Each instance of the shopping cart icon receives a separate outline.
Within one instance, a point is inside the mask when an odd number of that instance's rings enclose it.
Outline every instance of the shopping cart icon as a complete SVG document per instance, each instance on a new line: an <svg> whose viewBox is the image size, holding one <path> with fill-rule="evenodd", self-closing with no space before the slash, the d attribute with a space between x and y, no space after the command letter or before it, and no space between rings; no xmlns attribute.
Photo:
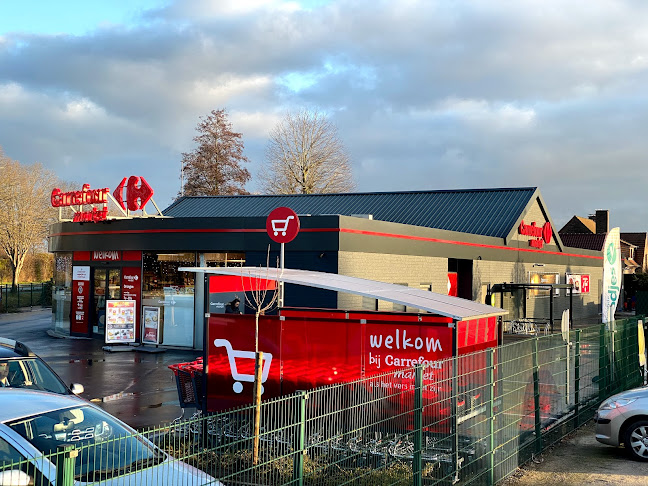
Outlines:
<svg viewBox="0 0 648 486"><path fill-rule="evenodd" d="M226 348L232 376L235 381L233 387L234 393L241 393L243 390L243 386L241 382L254 382L254 375L252 374L239 373L237 370L236 359L239 358L255 359L255 351L250 351L234 350L230 342L224 339L215 339L213 344L217 347L224 347ZM261 383L265 383L268 377L272 359L272 354L263 352L263 366L262 370ZM262 394L265 388L261 385L261 392Z"/></svg>
<svg viewBox="0 0 648 486"><path fill-rule="evenodd" d="M271 220L272 228L275 236L277 236L280 231L282 236L286 236L286 232L288 228L289 221L295 217L293 215L289 215L286 219L278 220Z"/></svg>

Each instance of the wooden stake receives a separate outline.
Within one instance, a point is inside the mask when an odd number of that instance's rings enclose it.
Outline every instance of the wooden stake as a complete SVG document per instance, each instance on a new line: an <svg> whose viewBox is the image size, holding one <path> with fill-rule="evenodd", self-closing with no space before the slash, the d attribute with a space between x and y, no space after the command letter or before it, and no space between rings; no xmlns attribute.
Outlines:
<svg viewBox="0 0 648 486"><path fill-rule="evenodd" d="M260 426L261 394L262 369L263 365L263 352L256 352L254 387L254 403L255 407L254 416L254 431L253 454L253 465L257 466L259 459Z"/></svg>

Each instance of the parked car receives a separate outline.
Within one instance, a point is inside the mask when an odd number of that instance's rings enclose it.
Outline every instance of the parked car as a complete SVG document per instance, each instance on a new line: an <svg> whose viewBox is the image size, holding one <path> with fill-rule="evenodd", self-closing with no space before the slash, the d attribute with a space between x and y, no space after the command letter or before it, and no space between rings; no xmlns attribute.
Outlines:
<svg viewBox="0 0 648 486"><path fill-rule="evenodd" d="M596 426L596 439L601 443L613 446L619 446L622 442L633 458L640 461L648 461L648 386L643 386L614 395L603 402L600 406L595 416Z"/></svg>
<svg viewBox="0 0 648 486"><path fill-rule="evenodd" d="M67 395L83 393L84 389L83 385L74 382L68 387L62 380L40 357L35 354L23 343L13 340L0 337L0 386L9 386L19 388L27 388Z"/></svg>
<svg viewBox="0 0 648 486"><path fill-rule="evenodd" d="M63 395L46 392L11 388L0 389L0 484L49 484L56 480L56 459L42 459L43 455L55 452L62 446L73 445L79 451L74 463L75 484L93 483L98 481L103 485L113 485L136 484L140 486L175 484L187 486L209 485L222 486L220 482L204 472L173 458L136 431L95 405L73 395Z"/></svg>

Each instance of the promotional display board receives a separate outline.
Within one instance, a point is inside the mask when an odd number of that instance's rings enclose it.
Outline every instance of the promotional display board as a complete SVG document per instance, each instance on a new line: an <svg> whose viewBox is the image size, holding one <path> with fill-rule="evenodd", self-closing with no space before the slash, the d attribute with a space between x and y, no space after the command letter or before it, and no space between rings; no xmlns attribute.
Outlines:
<svg viewBox="0 0 648 486"><path fill-rule="evenodd" d="M574 294L589 293L590 289L590 275L584 275L566 274L566 284L573 284L572 293Z"/></svg>
<svg viewBox="0 0 648 486"><path fill-rule="evenodd" d="M140 322L141 292L141 267L123 267L122 272L122 292L121 297L125 300L131 300L135 302L135 326L136 332L135 339L138 340L140 328L137 324Z"/></svg>
<svg viewBox="0 0 648 486"><path fill-rule="evenodd" d="M88 326L90 290L90 266L73 266L72 304L70 320L70 330L71 334L76 335L81 334L88 335Z"/></svg>
<svg viewBox="0 0 648 486"><path fill-rule="evenodd" d="M557 273L542 273L530 272L529 283L534 284L560 284L560 275ZM536 296L548 296L550 292L549 289L531 289L529 294ZM559 295L559 291L557 288L554 292L555 295Z"/></svg>
<svg viewBox="0 0 648 486"><path fill-rule="evenodd" d="M106 302L105 343L131 343L135 342L135 330L136 302L132 300L109 300Z"/></svg>
<svg viewBox="0 0 648 486"><path fill-rule="evenodd" d="M620 239L620 231L618 227L611 229L606 237L603 249L604 264L603 267L602 312L602 322L606 323L614 320L614 316L620 293L622 277Z"/></svg>
<svg viewBox="0 0 648 486"><path fill-rule="evenodd" d="M160 344L160 314L161 308L156 306L143 306L143 326L142 343L147 344Z"/></svg>

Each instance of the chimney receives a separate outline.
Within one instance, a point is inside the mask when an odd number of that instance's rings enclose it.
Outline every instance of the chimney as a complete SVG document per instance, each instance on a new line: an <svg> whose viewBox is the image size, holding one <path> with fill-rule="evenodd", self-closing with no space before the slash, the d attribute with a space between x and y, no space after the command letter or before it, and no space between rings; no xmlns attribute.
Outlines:
<svg viewBox="0 0 648 486"><path fill-rule="evenodd" d="M609 210L596 210L595 214L596 234L607 233L609 230Z"/></svg>

